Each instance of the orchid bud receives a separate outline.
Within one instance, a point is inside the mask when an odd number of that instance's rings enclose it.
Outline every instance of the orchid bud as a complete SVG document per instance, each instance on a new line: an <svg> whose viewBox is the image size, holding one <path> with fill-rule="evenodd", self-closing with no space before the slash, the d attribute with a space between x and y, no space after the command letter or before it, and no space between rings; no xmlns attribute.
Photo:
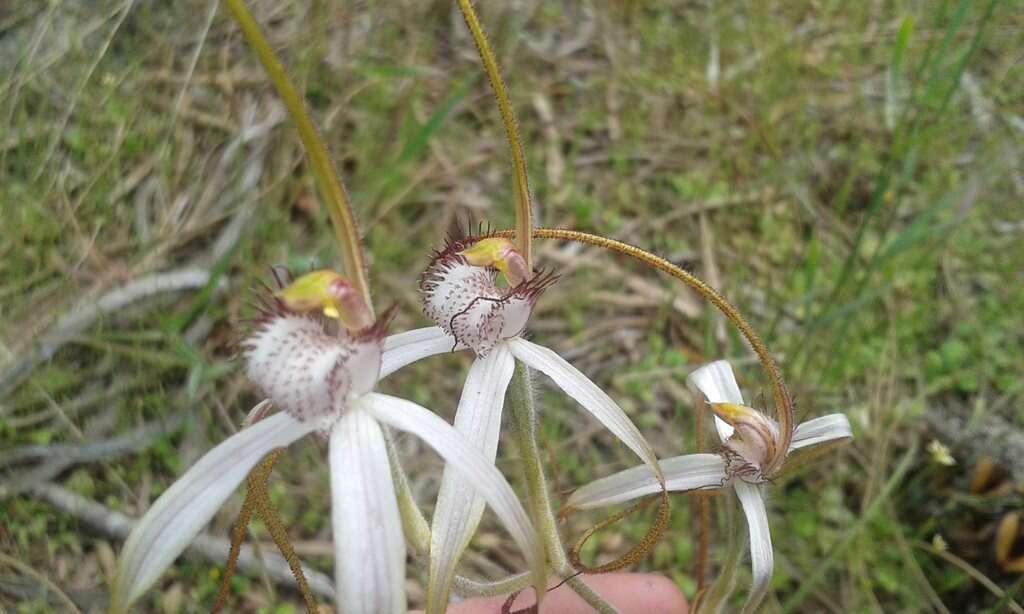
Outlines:
<svg viewBox="0 0 1024 614"><path fill-rule="evenodd" d="M288 310L302 314L317 311L330 318L338 320L348 331L356 331L364 329L372 325L374 321L369 309L360 293L339 274L328 270L320 270L301 276L292 283L274 294Z"/></svg>

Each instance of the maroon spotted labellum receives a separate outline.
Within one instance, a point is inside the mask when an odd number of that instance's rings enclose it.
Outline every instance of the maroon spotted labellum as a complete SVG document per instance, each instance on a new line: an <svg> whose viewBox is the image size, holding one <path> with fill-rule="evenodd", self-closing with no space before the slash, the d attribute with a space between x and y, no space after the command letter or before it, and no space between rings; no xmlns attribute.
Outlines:
<svg viewBox="0 0 1024 614"><path fill-rule="evenodd" d="M444 249L436 253L421 277L420 288L424 301L424 313L460 344L470 347L479 356L485 356L499 341L517 336L524 331L533 308L540 294L558 279L552 272L542 272L513 286L499 287L497 283L498 272L496 268L471 265L462 253L479 241L491 238L483 236L450 241Z"/></svg>
<svg viewBox="0 0 1024 614"><path fill-rule="evenodd" d="M389 318L387 313L373 325L354 332L348 331L334 321L314 311L303 313L292 310L273 293L261 298L257 306L260 316L254 320L255 328L242 344L248 377L274 405L286 411L300 421L324 421L322 429L338 418L349 401L372 390L379 378L382 349Z"/></svg>

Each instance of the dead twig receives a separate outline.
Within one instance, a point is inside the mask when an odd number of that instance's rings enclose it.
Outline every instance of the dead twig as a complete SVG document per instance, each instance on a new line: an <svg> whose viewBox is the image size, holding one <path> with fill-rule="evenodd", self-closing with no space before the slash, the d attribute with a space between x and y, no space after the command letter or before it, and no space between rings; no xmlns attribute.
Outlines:
<svg viewBox="0 0 1024 614"><path fill-rule="evenodd" d="M126 434L106 440L84 444L31 445L19 447L0 455L0 467L23 463L36 459L44 459L43 464L23 472L0 484L0 499L30 489L32 485L52 479L73 465L91 463L124 455L144 449L154 441L181 428L185 418L185 412L174 415L163 421L146 424Z"/></svg>
<svg viewBox="0 0 1024 614"><path fill-rule="evenodd" d="M48 482L32 486L31 491L52 506L82 521L94 530L115 539L125 539L134 526L136 521L103 505L80 496L58 485ZM268 554L258 557L251 546L245 545L241 549L237 564L239 570L250 575L258 575L262 569L276 583L295 588L295 580L284 557ZM199 534L188 548L189 553L203 557L215 563L226 561L230 547L228 539ZM311 591L322 597L333 599L335 592L333 580L326 575L303 565L303 570Z"/></svg>
<svg viewBox="0 0 1024 614"><path fill-rule="evenodd" d="M108 292L96 300L82 300L54 325L51 331L43 335L36 345L35 349L15 360L13 365L0 374L0 397L8 394L30 374L39 364L48 360L68 341L88 328L100 317L113 313L131 304L157 294L205 287L211 277L207 270L185 269L155 274L140 278Z"/></svg>

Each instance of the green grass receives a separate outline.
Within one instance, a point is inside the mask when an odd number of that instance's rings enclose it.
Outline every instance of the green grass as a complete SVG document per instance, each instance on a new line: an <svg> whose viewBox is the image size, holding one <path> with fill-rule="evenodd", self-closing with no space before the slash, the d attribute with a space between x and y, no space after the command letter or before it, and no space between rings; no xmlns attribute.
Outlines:
<svg viewBox="0 0 1024 614"><path fill-rule="evenodd" d="M704 276L709 252L721 276L711 280L742 309L779 359L803 417L843 410L854 425L856 440L778 484L770 500L777 573L765 611L920 611L942 602L951 611L1000 611L1007 605L976 580L979 573L1021 601L1024 585L994 561L993 529L1006 512L1020 508L1023 473L1005 434L1020 429L1024 352L1022 84L1019 38L1024 16L1009 3L948 0L924 3L757 3L741 11L720 3L710 10L679 2L656 8L626 2L567 8L548 2L521 13L488 6L483 13L519 116L542 223L602 233L649 248ZM333 265L336 251L296 136L231 20L219 9L203 38L211 6L204 2L137 3L118 26L122 3L103 1L88 10L65 3L16 2L0 11L0 317L0 371L19 361L73 304L150 273L199 266L216 274L208 288L162 296L102 317L0 399L0 447L102 440L157 418L187 411L187 428L137 453L78 466L55 477L56 483L131 516L241 419L257 398L232 359L251 293L273 265ZM401 307L394 331L424 325L414 284L429 255L454 225L470 217L507 228L513 222L510 166L498 114L454 3L388 3L369 11L333 2L251 3L308 101L345 180L364 232L376 301ZM607 388L665 456L693 449L689 399L677 393L686 373L704 360L748 357L737 334L716 334L717 315L687 317L660 296L627 289L625 278L637 274L658 287L684 292L620 259L593 254L569 264L560 245L543 242L536 260L566 274L541 302L531 330ZM121 544L31 496L0 498L0 550L32 565L88 610L106 594L107 556ZM545 391L543 435L556 495L635 461L558 394ZM309 442L289 452L272 491L297 542L330 541L323 446ZM467 357L444 357L403 370L382 387L452 415ZM643 566L668 574L692 594L696 536L688 499L677 496L671 533ZM190 559L168 574L149 606L203 612L217 586L210 562ZM37 594L42 584L0 565L0 608L43 612L59 603ZM237 608L302 607L295 594L252 576L236 581ZM441 463L412 440L402 440L415 489L429 508ZM994 486L981 494L969 488L976 465L987 455L1000 466ZM479 551L507 561L503 532L489 519ZM933 438L950 446L956 465L938 466L924 449ZM927 550L938 534L976 574ZM747 391L769 390L749 361L740 371ZM216 517L210 531L225 536L237 502ZM213 251L235 219L242 229L227 250ZM707 79L711 46L721 58L717 84ZM643 535L643 520L622 528L627 543ZM570 539L585 527L583 515L566 526ZM2 467L5 482L31 467ZM494 571L473 559L465 567L474 574ZM314 554L308 559L329 573L331 560ZM243 126L266 130L241 143Z"/></svg>

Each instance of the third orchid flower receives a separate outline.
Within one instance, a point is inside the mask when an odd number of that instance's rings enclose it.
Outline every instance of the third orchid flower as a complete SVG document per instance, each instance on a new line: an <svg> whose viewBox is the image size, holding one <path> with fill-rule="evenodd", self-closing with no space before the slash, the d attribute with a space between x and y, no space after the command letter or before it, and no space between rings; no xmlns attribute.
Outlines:
<svg viewBox="0 0 1024 614"><path fill-rule="evenodd" d="M706 401L714 413L716 430L723 444L718 454L691 454L662 459L661 464L668 490L677 492L731 487L738 497L748 524L753 582L744 611L753 611L765 595L773 570L773 554L764 494L771 479L777 476L786 457L793 451L853 437L849 422L843 414L831 414L796 425L787 451L777 448L782 439L778 424L770 417L746 405L730 364L725 361L717 361L696 369L687 379L696 393L699 409ZM567 509L590 509L622 503L659 492L661 488L656 476L645 466L638 466L595 481L575 491L567 503Z"/></svg>

